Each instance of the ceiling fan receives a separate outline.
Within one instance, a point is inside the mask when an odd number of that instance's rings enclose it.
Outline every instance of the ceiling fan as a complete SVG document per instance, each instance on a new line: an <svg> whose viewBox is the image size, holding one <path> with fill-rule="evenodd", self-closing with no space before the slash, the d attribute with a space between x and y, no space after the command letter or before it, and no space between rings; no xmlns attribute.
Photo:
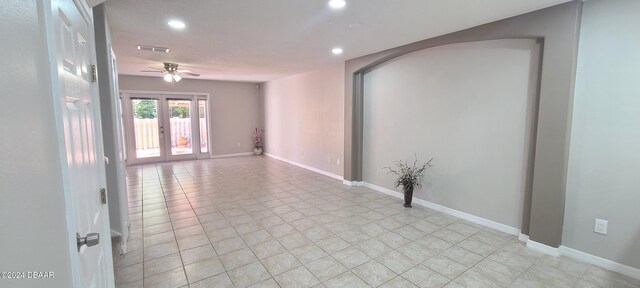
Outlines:
<svg viewBox="0 0 640 288"><path fill-rule="evenodd" d="M167 73L163 77L165 81L170 82L177 82L182 79L181 74L197 77L201 74L191 72L190 70L182 70L178 69L178 64L168 62L164 62L164 69L152 67L148 67L155 70L143 70L140 72L148 72Z"/></svg>

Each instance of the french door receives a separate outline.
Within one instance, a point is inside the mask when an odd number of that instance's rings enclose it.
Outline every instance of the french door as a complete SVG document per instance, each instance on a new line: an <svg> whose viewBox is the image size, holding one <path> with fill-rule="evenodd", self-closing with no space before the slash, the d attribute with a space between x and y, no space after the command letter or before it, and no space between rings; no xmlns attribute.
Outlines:
<svg viewBox="0 0 640 288"><path fill-rule="evenodd" d="M128 156L127 164L134 164L180 160L186 160L202 158L208 158L209 146L207 95L195 95L152 93L141 93L123 92L123 100L125 108L124 114Z"/></svg>

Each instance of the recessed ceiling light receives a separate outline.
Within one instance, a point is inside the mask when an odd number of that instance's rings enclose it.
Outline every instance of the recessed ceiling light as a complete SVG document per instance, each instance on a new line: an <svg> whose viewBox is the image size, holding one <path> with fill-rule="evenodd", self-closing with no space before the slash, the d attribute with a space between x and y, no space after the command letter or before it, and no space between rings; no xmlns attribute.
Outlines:
<svg viewBox="0 0 640 288"><path fill-rule="evenodd" d="M329 6L332 8L336 9L343 8L346 4L347 3L343 0L332 0L330 1L329 2Z"/></svg>
<svg viewBox="0 0 640 288"><path fill-rule="evenodd" d="M339 55L343 53L343 49L341 48L334 48L333 47L332 52L335 55Z"/></svg>
<svg viewBox="0 0 640 288"><path fill-rule="evenodd" d="M184 29L186 26L184 22L177 20L172 20L167 23L170 27L171 27L175 29Z"/></svg>

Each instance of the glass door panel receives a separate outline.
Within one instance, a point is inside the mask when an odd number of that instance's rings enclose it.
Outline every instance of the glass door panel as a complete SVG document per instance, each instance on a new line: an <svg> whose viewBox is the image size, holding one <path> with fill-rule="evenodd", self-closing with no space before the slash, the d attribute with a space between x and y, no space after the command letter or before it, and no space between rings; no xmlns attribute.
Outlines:
<svg viewBox="0 0 640 288"><path fill-rule="evenodd" d="M127 154L131 156L127 158L127 165L178 160L186 160L202 158L208 158L208 119L207 99L203 95L163 94L151 92L147 93L135 91L129 92L124 91L121 95L123 96L124 113L123 117L125 129L125 138Z"/></svg>
<svg viewBox="0 0 640 288"><path fill-rule="evenodd" d="M159 101L155 99L131 99L131 103L133 116L133 128L135 147L135 156L137 159L154 158L159 158L161 155L160 122L158 116L159 108L158 110Z"/></svg>
<svg viewBox="0 0 640 288"><path fill-rule="evenodd" d="M191 119L192 115L192 100L184 99L167 99L167 104L169 119L170 140L171 156L188 155L194 155L193 146L193 141L192 128L193 124Z"/></svg>
<svg viewBox="0 0 640 288"><path fill-rule="evenodd" d="M208 153L208 128L207 121L208 117L207 101L200 99L198 101L199 121L199 125L200 153Z"/></svg>

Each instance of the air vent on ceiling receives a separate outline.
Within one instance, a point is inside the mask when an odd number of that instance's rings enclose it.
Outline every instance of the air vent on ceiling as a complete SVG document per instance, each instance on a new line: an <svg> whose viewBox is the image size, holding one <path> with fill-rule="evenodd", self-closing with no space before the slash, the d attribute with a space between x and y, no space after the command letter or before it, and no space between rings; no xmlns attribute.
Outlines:
<svg viewBox="0 0 640 288"><path fill-rule="evenodd" d="M171 50L168 48L162 47L158 47L142 45L138 45L137 48L139 50L157 52L162 52L167 53Z"/></svg>

